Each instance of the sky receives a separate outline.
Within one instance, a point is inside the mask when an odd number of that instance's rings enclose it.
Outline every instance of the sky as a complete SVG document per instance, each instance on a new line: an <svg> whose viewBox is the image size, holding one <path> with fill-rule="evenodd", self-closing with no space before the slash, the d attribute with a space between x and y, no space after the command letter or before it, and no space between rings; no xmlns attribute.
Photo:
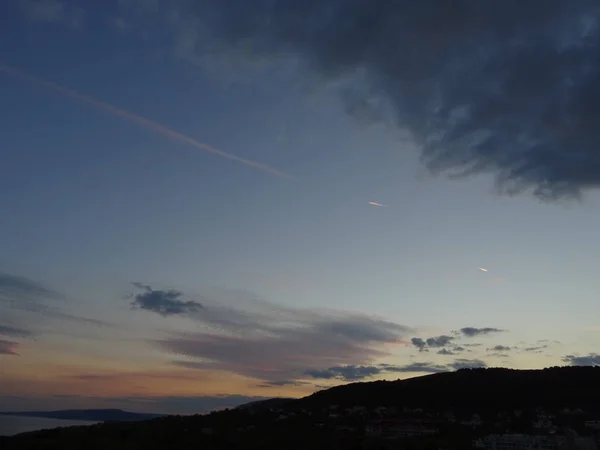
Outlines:
<svg viewBox="0 0 600 450"><path fill-rule="evenodd" d="M135 411L185 414L213 410L273 396L299 397L346 382L405 378L467 367L540 368L561 365L600 365L600 308L597 269L600 217L600 57L599 7L591 0L413 2L246 0L114 0L99 2L56 0L8 0L0 6L0 410L115 407Z"/></svg>

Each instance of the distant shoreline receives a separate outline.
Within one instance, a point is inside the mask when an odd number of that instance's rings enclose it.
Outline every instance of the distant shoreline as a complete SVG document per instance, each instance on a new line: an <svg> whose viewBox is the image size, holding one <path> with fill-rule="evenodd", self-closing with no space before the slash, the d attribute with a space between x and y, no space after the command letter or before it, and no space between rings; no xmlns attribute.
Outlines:
<svg viewBox="0 0 600 450"><path fill-rule="evenodd" d="M0 416L27 417L88 422L104 422L115 421L124 422L149 420L165 416L165 414L138 413L114 409L103 409L101 410L67 410L45 411L0 411Z"/></svg>
<svg viewBox="0 0 600 450"><path fill-rule="evenodd" d="M2 413L0 416L0 437L4 438L30 432L59 428L85 426L89 426L101 423L96 421L70 420L63 419L45 418L19 415L15 416ZM2 445L0 442L0 449Z"/></svg>

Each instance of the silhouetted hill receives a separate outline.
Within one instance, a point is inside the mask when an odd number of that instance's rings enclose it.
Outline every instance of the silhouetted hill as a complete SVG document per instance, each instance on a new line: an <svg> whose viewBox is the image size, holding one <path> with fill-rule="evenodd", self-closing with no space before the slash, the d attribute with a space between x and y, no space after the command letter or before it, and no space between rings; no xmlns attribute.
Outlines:
<svg viewBox="0 0 600 450"><path fill-rule="evenodd" d="M115 421L123 422L134 421L140 421L152 419L165 416L162 414L137 413L125 411L118 409L84 409L82 410L68 410L46 411L5 412L0 412L0 415L23 416L69 420L94 421L100 422Z"/></svg>
<svg viewBox="0 0 600 450"><path fill-rule="evenodd" d="M532 427L532 421L537 407L556 418L556 426L583 430L585 420L600 420L600 367L557 367L541 370L473 369L388 382L356 383L321 391L299 400L278 399L259 403L255 410L250 406L195 416L171 416L135 423L110 423L33 432L0 440L2 450L25 449L87 449L185 449L189 448L257 450L284 449L369 450L387 448L380 439L367 434L367 425L384 417L411 423L430 422L439 430L436 436L415 437L409 444L393 448L438 449L468 449L477 433L501 432L497 421L503 421L503 428L527 433ZM479 430L469 424L475 413L484 419Z"/></svg>
<svg viewBox="0 0 600 450"><path fill-rule="evenodd" d="M335 404L342 406L362 405L367 406L396 406L431 409L446 408L472 409L501 408L519 408L540 406L552 408L575 407L591 407L600 408L600 367L554 367L541 370L519 370L498 368L484 369L462 369L455 372L440 373L390 382L383 381L349 384L318 392L298 401L296 406L311 407L316 405Z"/></svg>

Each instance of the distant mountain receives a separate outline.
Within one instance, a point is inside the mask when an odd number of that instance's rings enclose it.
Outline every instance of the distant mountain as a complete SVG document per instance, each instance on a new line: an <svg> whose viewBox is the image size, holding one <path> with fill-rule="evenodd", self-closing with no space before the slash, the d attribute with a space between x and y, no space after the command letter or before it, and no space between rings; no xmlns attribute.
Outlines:
<svg viewBox="0 0 600 450"><path fill-rule="evenodd" d="M5 412L0 412L0 415L22 416L68 420L83 421L108 422L127 422L149 420L165 416L160 414L137 413L125 411L118 409L84 409L82 410L68 410L46 411Z"/></svg>

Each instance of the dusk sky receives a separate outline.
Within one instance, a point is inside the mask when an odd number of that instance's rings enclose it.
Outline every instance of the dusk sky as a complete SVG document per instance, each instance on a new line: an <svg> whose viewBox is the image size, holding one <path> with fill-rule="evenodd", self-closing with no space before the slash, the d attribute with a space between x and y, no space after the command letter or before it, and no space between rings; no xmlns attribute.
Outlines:
<svg viewBox="0 0 600 450"><path fill-rule="evenodd" d="M111 0L104 1L10 0L0 2L0 397L0 410L115 407L135 411L189 413L234 406L260 397L298 397L345 382L404 378L466 367L539 368L558 365L600 365L600 236L600 7L592 0L497 1L249 0Z"/></svg>

